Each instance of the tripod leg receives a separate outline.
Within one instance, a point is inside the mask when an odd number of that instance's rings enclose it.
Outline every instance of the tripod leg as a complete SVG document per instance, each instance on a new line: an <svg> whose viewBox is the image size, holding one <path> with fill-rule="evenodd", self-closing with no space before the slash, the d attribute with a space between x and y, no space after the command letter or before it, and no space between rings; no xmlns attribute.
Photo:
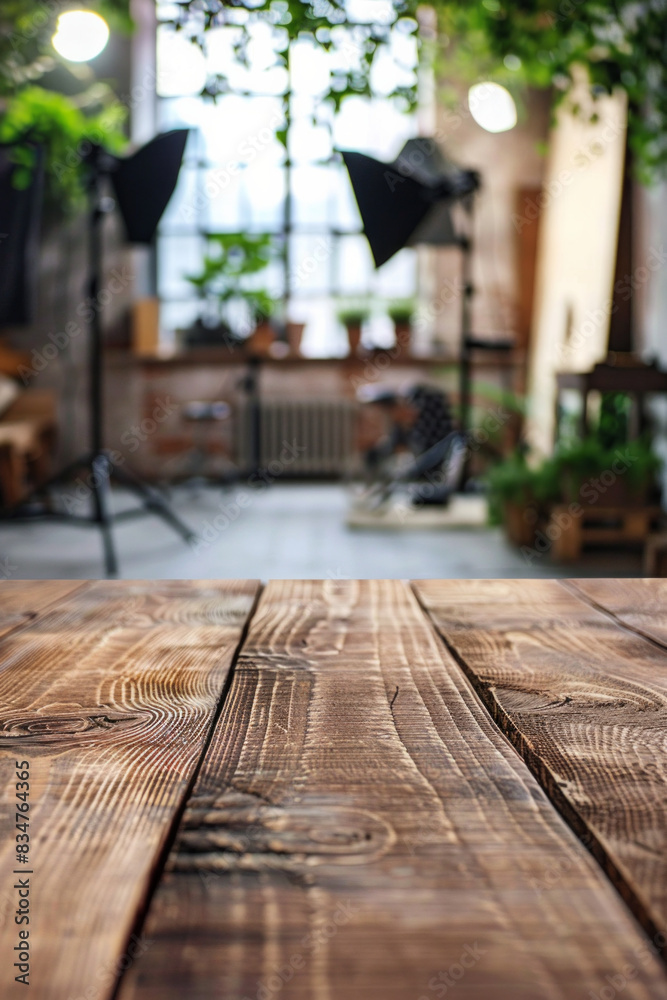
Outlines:
<svg viewBox="0 0 667 1000"><path fill-rule="evenodd" d="M114 466L113 474L116 479L140 497L146 507L163 520L188 542L196 541L197 536L175 513L171 507L158 490L142 481L125 467Z"/></svg>
<svg viewBox="0 0 667 1000"><path fill-rule="evenodd" d="M95 513L95 519L99 526L102 533L104 552L106 577L114 577L118 575L118 565L112 532L111 488L110 483L111 465L106 455L100 454L91 461L93 498Z"/></svg>

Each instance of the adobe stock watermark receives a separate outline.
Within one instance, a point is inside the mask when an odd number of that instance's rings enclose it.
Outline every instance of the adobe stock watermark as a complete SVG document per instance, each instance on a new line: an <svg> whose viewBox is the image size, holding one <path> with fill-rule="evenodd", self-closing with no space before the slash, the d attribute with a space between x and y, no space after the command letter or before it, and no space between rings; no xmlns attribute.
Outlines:
<svg viewBox="0 0 667 1000"><path fill-rule="evenodd" d="M20 29L12 31L10 38L10 45L16 53L27 43L37 38L41 32L55 24L57 17L69 6L55 0L44 0L36 4L27 16L21 20L21 25Z"/></svg>
<svg viewBox="0 0 667 1000"><path fill-rule="evenodd" d="M554 859L539 877L531 877L530 884L538 896L554 888L566 874L572 870L576 865L581 864L581 860L577 855L570 853ZM591 851L597 843L590 832L584 832L579 839L579 844Z"/></svg>
<svg viewBox="0 0 667 1000"><path fill-rule="evenodd" d="M73 171L78 171L82 162L90 155L95 147L104 145L107 135L116 130L120 121L144 101L154 95L159 75L151 67L144 71L141 81L133 85L130 91L115 98L99 116L97 126L89 131L88 135L74 146L68 147L62 158L52 163L50 169L59 180Z"/></svg>
<svg viewBox="0 0 667 1000"><path fill-rule="evenodd" d="M243 510L248 508L262 494L302 455L308 450L295 439L291 442L283 441L280 454L263 468L251 474L246 481L246 489L238 490L231 501L219 500L220 512L204 522L191 546L195 553L199 553L213 545L224 531L237 520Z"/></svg>
<svg viewBox="0 0 667 1000"><path fill-rule="evenodd" d="M535 560L543 557L571 526L574 520L582 518L586 511L586 505L591 506L597 503L617 481L621 476L625 475L637 459L627 447L624 453L619 447L609 469L604 470L599 476L589 478L580 487L578 492L579 500L573 500L557 513L552 514L550 522L544 532L538 529L535 533L535 541L533 546L522 546L520 550L524 561L531 565Z"/></svg>
<svg viewBox="0 0 667 1000"><path fill-rule="evenodd" d="M318 271L330 258L334 250L334 240L330 237L320 237L311 252L303 256L298 263L290 268L290 284L294 287L301 287L307 283L308 278Z"/></svg>
<svg viewBox="0 0 667 1000"><path fill-rule="evenodd" d="M136 452L145 441L157 431L160 426L177 410L177 406L168 395L164 400L157 399L150 414L122 433L120 440L131 454ZM83 476L79 476L69 490L60 494L60 500L68 514L75 512L78 506L91 497L95 489L107 482L107 474L91 470ZM122 466L127 460L124 453L110 449L107 453L111 464L118 467Z"/></svg>
<svg viewBox="0 0 667 1000"><path fill-rule="evenodd" d="M531 223L535 222L545 208L554 202L569 188L580 173L603 155L608 147L626 131L627 125L622 121L612 121L606 123L594 138L577 149L570 158L568 167L561 170L557 176L545 183L539 194L527 200L522 212L512 214L512 223L517 233Z"/></svg>
<svg viewBox="0 0 667 1000"><path fill-rule="evenodd" d="M266 125L253 134L245 137L238 147L237 152L238 159L232 160L221 166L207 172L203 187L190 201L180 207L179 214L184 221L193 221L204 207L228 188L232 181L236 177L249 165L275 140L276 129L284 123L284 114L276 113L271 117Z"/></svg>
<svg viewBox="0 0 667 1000"><path fill-rule="evenodd" d="M452 278L448 277L439 283L437 294L428 304L423 304L419 309L413 326L415 334L419 334L428 331L431 324L444 313L446 309L454 303L459 302L465 293L465 283L460 277Z"/></svg>
<svg viewBox="0 0 667 1000"><path fill-rule="evenodd" d="M343 900L333 897L330 912L318 920L313 928L293 943L293 950L280 964L276 964L271 971L256 980L256 987L251 995L245 994L241 1000L272 1000L301 972L306 969L309 960L338 935L339 930L351 921L360 911L360 906L348 898ZM198 874L206 890L225 877L221 873L209 870L199 870ZM272 878L285 874L289 880L289 874L273 870Z"/></svg>
<svg viewBox="0 0 667 1000"><path fill-rule="evenodd" d="M468 971L476 966L488 949L481 946L476 940L472 945L466 944L458 960L453 963L445 970L440 972L428 981L429 994L422 994L417 1000L433 1000L433 996L441 1000L450 994L453 989L462 981Z"/></svg>
<svg viewBox="0 0 667 1000"><path fill-rule="evenodd" d="M83 993L69 996L68 1000L95 1000L103 994L107 994L113 986L120 975L127 971L140 956L146 953L154 942L142 935L138 937L133 933L130 938L130 944L124 953L115 961L109 962L98 969L95 976L96 982L90 983Z"/></svg>
<svg viewBox="0 0 667 1000"><path fill-rule="evenodd" d="M622 969L611 975L605 976L606 983L597 992L590 989L586 1000L613 1000L627 988L637 978L642 967L646 966L652 958L659 958L664 952L667 941L667 935L663 932L657 932L651 940L644 940L634 950L635 962L626 963Z"/></svg>
<svg viewBox="0 0 667 1000"><path fill-rule="evenodd" d="M108 281L95 297L87 297L80 302L76 309L76 314L82 322L72 320L68 322L63 330L50 332L47 336L47 343L40 348L32 348L30 365L19 365L17 372L26 387L31 380L46 369L53 360L69 347L71 341L81 336L90 322L111 303L114 298L129 287L133 279L133 274L125 265L112 270Z"/></svg>
<svg viewBox="0 0 667 1000"><path fill-rule="evenodd" d="M374 382L386 372L393 362L401 357L403 351L409 347L411 342L411 330L399 330L396 335L395 344L367 360L360 375L353 376L350 380L350 385L355 391L371 382Z"/></svg>
<svg viewBox="0 0 667 1000"><path fill-rule="evenodd" d="M440 143L449 139L452 133L460 128L464 122L472 118L473 111L478 110L488 98L495 99L495 85L491 83L483 83L478 85L469 97L467 106L450 107L444 109L440 118L440 123L431 136L425 137L417 137L413 142L410 150L401 156L401 161L396 170L385 170L384 175L385 182L392 193L422 166L438 147Z"/></svg>
<svg viewBox="0 0 667 1000"><path fill-rule="evenodd" d="M300 972L306 968L308 960L337 935L341 927L345 926L358 913L360 908L348 898L344 901L339 901L329 918L318 923L315 929L304 935L298 943L298 948L284 964L275 967L272 972L257 980L256 989L251 996L245 995L241 1000L271 1000L280 994L284 987Z"/></svg>
<svg viewBox="0 0 667 1000"><path fill-rule="evenodd" d="M453 444L459 464L463 465L470 457L491 440L492 436L502 429L512 417L512 413L498 406L494 409L487 410L481 422L475 427L470 429L465 436L461 436L460 441ZM422 477L424 481L419 483L419 496L413 497L410 501L396 505L395 512L404 520L408 518L410 513L426 505L429 499L433 498L438 490L449 484L450 471L448 462L435 470L426 472ZM448 458L453 457L451 453Z"/></svg>
<svg viewBox="0 0 667 1000"><path fill-rule="evenodd" d="M644 264L637 266L631 274L625 275L615 282L612 296L598 309L587 311L583 321L575 327L565 341L555 346L553 356L555 363L566 363L599 331L620 308L620 303L628 302L636 291L647 284L653 275L662 269L667 261L667 253L662 243L658 246L651 246Z"/></svg>

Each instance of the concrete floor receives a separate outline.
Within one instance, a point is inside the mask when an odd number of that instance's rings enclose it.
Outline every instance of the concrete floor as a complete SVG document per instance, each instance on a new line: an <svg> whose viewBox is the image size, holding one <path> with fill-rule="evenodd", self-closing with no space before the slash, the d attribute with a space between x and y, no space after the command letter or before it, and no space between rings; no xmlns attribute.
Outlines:
<svg viewBox="0 0 667 1000"><path fill-rule="evenodd" d="M543 556L530 563L506 543L499 528L396 531L349 529L345 526L348 496L342 487L333 485L278 485L260 492L181 486L170 493L173 506L201 537L191 548L154 516L121 523L115 530L123 578L374 578L513 578L573 576L641 576L641 563L638 553L591 553L581 565L560 567ZM89 529L35 522L0 525L0 578L32 579L41 578L83 579L103 577L99 532ZM119 493L116 498L118 509L132 505L130 500Z"/></svg>

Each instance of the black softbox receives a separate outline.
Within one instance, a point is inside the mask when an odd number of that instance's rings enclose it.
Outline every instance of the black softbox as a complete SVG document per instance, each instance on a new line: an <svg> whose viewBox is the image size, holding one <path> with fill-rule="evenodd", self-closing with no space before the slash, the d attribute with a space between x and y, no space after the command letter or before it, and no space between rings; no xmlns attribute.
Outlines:
<svg viewBox="0 0 667 1000"><path fill-rule="evenodd" d="M35 162L30 185L24 189L17 189L14 184L15 165L12 159L10 146L0 146L0 326L21 325L31 322L35 311L38 270L39 237L42 208L44 179L43 154L41 147L34 147Z"/></svg>
<svg viewBox="0 0 667 1000"><path fill-rule="evenodd" d="M447 161L436 142L426 137L408 140L395 161L386 163L357 152L343 150L342 155L348 171L376 267L381 266L403 247L424 243L436 245L459 245L461 240L454 227L450 209L453 203L470 195L479 188L479 176L476 171L463 169Z"/></svg>
<svg viewBox="0 0 667 1000"><path fill-rule="evenodd" d="M160 134L150 141L131 156L124 158L113 157L109 170L120 213L124 221L128 242L150 244L161 217L165 210L177 183L188 135L188 129L180 129Z"/></svg>

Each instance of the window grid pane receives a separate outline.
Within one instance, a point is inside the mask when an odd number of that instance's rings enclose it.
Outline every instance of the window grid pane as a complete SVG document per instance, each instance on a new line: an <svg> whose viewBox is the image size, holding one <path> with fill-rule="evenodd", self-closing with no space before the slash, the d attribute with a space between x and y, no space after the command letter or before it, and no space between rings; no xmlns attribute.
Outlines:
<svg viewBox="0 0 667 1000"><path fill-rule="evenodd" d="M414 250L404 250L375 272L349 179L336 148L354 148L382 159L391 159L415 130L415 120L381 99L347 98L336 118L318 100L330 81L330 73L346 60L356 41L354 27L344 40L341 32L329 54L303 38L291 44L292 87L287 149L276 139L276 131L285 128L284 93L288 82L281 66L275 66L275 40L262 28L255 32L250 46L257 68L249 72L235 66L230 54L238 29L227 27L208 32L203 62L208 75L225 66L234 90L213 102L191 92L201 68L200 59L180 42L163 41L157 57L172 67L161 76L158 64L158 122L161 130L187 126L191 131L177 188L161 224L158 245L158 292L163 300L162 323L166 328L191 324L202 309L196 290L186 279L201 268L208 233L271 233L280 244L289 234L284 264L276 263L262 277L262 284L279 298L288 290L287 318L307 324L302 347L307 355L340 356L346 353L346 338L336 315L340 299L373 297L374 313L369 328L378 347L391 339L383 301L414 296L416 288L416 256ZM405 64L408 43L397 28L391 44ZM175 45L179 44L181 77L173 70ZM174 16L168 4L160 4L159 16ZM290 214L286 214L287 175L290 179ZM373 11L380 11L380 0L373 0ZM356 4L360 21L365 4Z"/></svg>

